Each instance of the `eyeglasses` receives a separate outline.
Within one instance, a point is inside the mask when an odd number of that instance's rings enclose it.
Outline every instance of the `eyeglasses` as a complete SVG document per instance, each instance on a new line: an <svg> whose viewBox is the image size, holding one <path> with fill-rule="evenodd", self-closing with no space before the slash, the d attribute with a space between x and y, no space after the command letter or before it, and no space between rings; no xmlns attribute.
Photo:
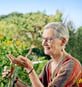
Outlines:
<svg viewBox="0 0 82 87"><path fill-rule="evenodd" d="M43 38L42 36L42 42L46 42L45 41L49 44L51 41L52 40L63 38L64 37L60 37L48 38Z"/></svg>

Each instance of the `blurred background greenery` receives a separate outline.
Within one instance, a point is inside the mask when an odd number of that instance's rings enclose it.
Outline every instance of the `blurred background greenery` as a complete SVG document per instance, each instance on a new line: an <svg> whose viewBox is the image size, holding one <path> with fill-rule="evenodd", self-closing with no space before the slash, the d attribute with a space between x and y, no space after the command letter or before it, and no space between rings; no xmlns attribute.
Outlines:
<svg viewBox="0 0 82 87"><path fill-rule="evenodd" d="M6 66L10 67L10 62L6 55L9 54L11 54L15 56L16 57L20 55L26 56L27 57L32 61L44 61L41 63L37 64L33 64L35 70L38 75L41 73L42 69L46 63L50 58L50 57L44 54L43 48L41 44L41 33L42 35L44 25L45 25L50 22L54 22L59 21L63 22L62 16L64 15L60 12L58 11L57 10L56 15L47 15L44 13L40 12L24 14L15 12L11 13L12 14L4 15L0 16L0 87L8 87L8 80L4 78L2 78L2 74L4 66ZM72 21L68 21L66 25L68 28L70 34L70 38L68 44L66 46L66 51L74 57L78 59L81 63L82 65L82 57L81 59L82 51L82 26L81 26L77 29L76 30L74 29ZM21 80L31 85L29 78L26 72L23 68L24 67L15 66L16 68L16 75L18 75ZM64 22L65 24L65 21Z"/></svg>

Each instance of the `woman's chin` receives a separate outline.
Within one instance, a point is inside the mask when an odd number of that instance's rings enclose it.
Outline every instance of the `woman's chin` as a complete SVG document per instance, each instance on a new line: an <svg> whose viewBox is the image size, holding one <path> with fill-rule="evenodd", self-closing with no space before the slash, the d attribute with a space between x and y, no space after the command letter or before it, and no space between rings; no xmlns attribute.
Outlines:
<svg viewBox="0 0 82 87"><path fill-rule="evenodd" d="M47 55L50 55L50 51L45 51L43 52Z"/></svg>

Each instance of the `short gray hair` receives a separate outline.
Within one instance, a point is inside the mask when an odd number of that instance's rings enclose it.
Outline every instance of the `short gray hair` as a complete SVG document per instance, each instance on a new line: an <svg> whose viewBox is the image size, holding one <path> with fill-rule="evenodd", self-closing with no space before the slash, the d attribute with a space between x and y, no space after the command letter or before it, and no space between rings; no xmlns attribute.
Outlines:
<svg viewBox="0 0 82 87"><path fill-rule="evenodd" d="M58 37L62 37L66 38L66 44L68 42L69 38L69 32L66 26L64 26L66 25L61 22L50 22L52 23L48 23L44 28L45 29L50 29L48 28L54 29L55 35Z"/></svg>

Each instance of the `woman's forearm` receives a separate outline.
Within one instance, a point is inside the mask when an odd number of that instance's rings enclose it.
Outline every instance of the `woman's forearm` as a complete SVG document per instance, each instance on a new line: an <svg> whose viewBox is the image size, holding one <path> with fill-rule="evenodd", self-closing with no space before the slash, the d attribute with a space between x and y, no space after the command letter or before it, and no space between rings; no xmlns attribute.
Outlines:
<svg viewBox="0 0 82 87"><path fill-rule="evenodd" d="M30 81L31 79L32 85L34 87L44 87L42 83L40 81L34 70L32 70L32 71L29 75Z"/></svg>
<svg viewBox="0 0 82 87"><path fill-rule="evenodd" d="M42 83L40 81L34 70L32 70L32 71L29 75L29 77L32 83L32 87L44 87ZM22 83L19 81L17 81L16 84L17 87L30 87L28 85L26 86Z"/></svg>
<svg viewBox="0 0 82 87"><path fill-rule="evenodd" d="M17 81L16 84L17 87L30 87L25 85L19 81Z"/></svg>

